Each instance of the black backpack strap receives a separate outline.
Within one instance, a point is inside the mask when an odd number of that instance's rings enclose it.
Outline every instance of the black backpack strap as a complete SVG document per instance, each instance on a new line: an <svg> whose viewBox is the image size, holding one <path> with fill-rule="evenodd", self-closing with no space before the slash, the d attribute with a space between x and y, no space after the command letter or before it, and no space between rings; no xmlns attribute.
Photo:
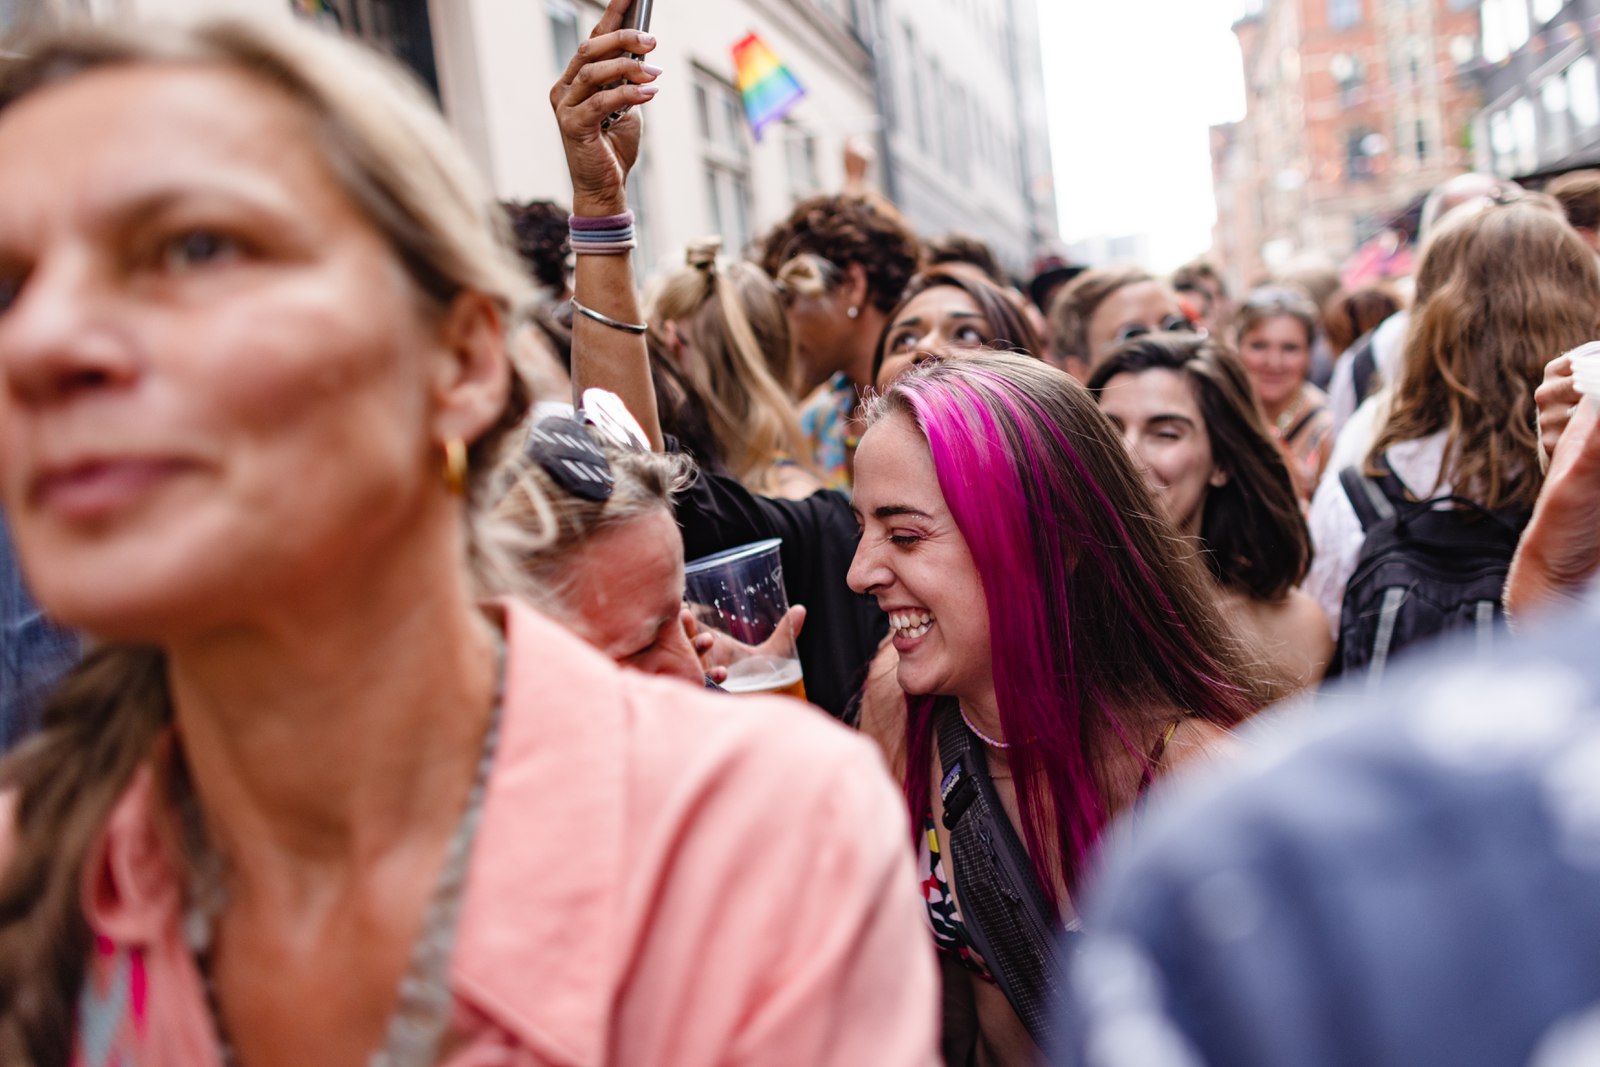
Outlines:
<svg viewBox="0 0 1600 1067"><path fill-rule="evenodd" d="M955 701L942 701L936 717L942 775L941 792L953 863L951 874L966 932L1035 1042L1042 1048L1054 1048L1059 1006L1065 990L1066 967L1060 951L1060 926L1055 910L1040 886L1027 851L1006 814L987 771L986 757L966 726Z"/></svg>
<svg viewBox="0 0 1600 1067"><path fill-rule="evenodd" d="M1365 533L1379 523L1393 518L1396 512L1395 504L1386 491L1386 487L1366 475L1356 466L1352 465L1341 470L1339 480ZM1393 471L1386 473L1384 481L1394 478Z"/></svg>
<svg viewBox="0 0 1600 1067"><path fill-rule="evenodd" d="M1282 440L1286 443L1293 443L1310 423L1325 410L1325 405L1311 405L1282 436Z"/></svg>
<svg viewBox="0 0 1600 1067"><path fill-rule="evenodd" d="M1355 342L1351 356L1351 372L1357 406L1370 396L1376 375L1375 330L1369 332Z"/></svg>

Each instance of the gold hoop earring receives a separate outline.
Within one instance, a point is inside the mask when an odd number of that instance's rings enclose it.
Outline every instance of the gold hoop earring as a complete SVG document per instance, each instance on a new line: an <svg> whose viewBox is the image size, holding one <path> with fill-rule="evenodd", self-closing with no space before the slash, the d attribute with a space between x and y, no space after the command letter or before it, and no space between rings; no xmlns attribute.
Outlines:
<svg viewBox="0 0 1600 1067"><path fill-rule="evenodd" d="M465 496L468 477L468 455L465 443L459 438L452 438L444 443L445 461L444 480L452 495Z"/></svg>

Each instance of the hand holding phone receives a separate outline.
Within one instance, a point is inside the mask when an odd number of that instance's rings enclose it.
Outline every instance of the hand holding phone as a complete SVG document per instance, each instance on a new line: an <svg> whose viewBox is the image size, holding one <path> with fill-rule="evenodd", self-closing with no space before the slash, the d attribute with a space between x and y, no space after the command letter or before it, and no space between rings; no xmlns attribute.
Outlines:
<svg viewBox="0 0 1600 1067"><path fill-rule="evenodd" d="M653 0L633 0L624 17L622 29L631 29L642 33L650 31L653 4ZM632 105L626 105L610 114L601 124L602 130L608 130L630 110ZM642 61L643 56L633 56Z"/></svg>

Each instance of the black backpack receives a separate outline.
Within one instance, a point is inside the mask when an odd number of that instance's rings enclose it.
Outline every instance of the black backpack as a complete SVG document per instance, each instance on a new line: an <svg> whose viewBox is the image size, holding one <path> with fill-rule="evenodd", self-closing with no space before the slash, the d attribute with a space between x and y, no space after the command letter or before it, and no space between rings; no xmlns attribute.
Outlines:
<svg viewBox="0 0 1600 1067"><path fill-rule="evenodd" d="M1503 613L1502 594L1512 557L1530 512L1510 508L1494 512L1464 498L1449 495L1414 501L1383 456L1379 458L1380 477L1369 477L1353 466L1340 471L1340 480L1366 535L1354 572L1344 592L1337 650L1329 675L1367 672L1370 683L1376 683L1396 651L1444 633L1473 627L1482 644L1488 644Z"/></svg>

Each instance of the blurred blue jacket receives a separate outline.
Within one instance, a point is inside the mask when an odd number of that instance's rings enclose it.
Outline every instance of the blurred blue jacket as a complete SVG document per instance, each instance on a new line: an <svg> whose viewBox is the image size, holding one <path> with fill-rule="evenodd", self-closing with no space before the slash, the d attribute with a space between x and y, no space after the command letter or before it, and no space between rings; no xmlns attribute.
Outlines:
<svg viewBox="0 0 1600 1067"><path fill-rule="evenodd" d="M1146 818L1113 847L1083 902L1085 934L1075 965L1068 1041L1057 1063L1100 1067L1544 1067L1600 1064L1600 656L1600 598L1489 653L1461 643L1395 672L1377 694L1339 694L1244 732L1243 767L1216 768L1154 796Z"/></svg>
<svg viewBox="0 0 1600 1067"><path fill-rule="evenodd" d="M43 697L79 656L79 644L76 636L53 625L44 617L28 593L14 555L4 517L0 513L0 752L9 749L35 728Z"/></svg>

